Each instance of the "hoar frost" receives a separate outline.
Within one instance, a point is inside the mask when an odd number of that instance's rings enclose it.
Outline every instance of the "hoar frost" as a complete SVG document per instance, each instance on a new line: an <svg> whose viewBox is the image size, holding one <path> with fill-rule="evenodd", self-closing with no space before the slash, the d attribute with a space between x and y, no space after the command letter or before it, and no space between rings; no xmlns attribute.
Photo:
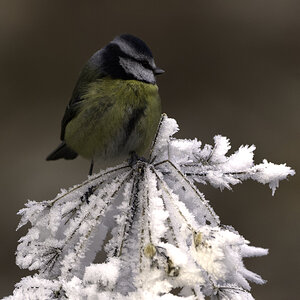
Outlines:
<svg viewBox="0 0 300 300"><path fill-rule="evenodd" d="M230 156L225 156L230 148L229 139L219 135L214 137L214 145L202 145L200 141L177 139L171 137L179 130L175 120L163 114L148 162L139 160L134 166L129 166L127 162L89 177L86 181L68 190L63 190L54 200L41 202L29 201L19 213L22 217L18 228L30 222L31 227L26 235L20 239L17 251L17 263L19 267L38 271L35 275L23 278L16 286L13 295L6 298L7 300L80 299L137 299L242 299L252 299L249 282L263 284L264 280L258 275L246 269L243 263L243 257L261 256L268 254L266 249L254 247L231 227L222 225L218 217L204 196L196 187L194 183L209 184L221 190L250 179L269 185L273 194L281 181L296 172L284 164L276 165L265 160L260 164L254 165L253 156L254 146L242 146ZM99 263L93 262L99 252L103 258ZM87 191L93 192L86 202Z"/></svg>

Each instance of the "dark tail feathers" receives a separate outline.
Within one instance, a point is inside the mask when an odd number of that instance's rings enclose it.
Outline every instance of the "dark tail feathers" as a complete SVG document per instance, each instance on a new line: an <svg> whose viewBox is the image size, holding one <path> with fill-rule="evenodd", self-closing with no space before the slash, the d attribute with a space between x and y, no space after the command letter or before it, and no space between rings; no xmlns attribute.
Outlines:
<svg viewBox="0 0 300 300"><path fill-rule="evenodd" d="M74 159L79 155L65 144L65 142L62 142L54 151L47 156L46 161L55 160L62 158L69 160Z"/></svg>

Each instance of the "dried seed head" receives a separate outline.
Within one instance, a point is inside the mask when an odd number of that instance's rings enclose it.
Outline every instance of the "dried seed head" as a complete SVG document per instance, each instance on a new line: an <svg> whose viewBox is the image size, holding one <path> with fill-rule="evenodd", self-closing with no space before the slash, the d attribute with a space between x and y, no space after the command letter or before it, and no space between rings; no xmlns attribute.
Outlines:
<svg viewBox="0 0 300 300"><path fill-rule="evenodd" d="M156 249L154 245L151 243L149 243L145 246L144 251L144 255L148 258L153 258L156 253Z"/></svg>
<svg viewBox="0 0 300 300"><path fill-rule="evenodd" d="M201 244L203 243L202 234L201 232L195 232L193 237L194 241L195 248L196 248Z"/></svg>
<svg viewBox="0 0 300 300"><path fill-rule="evenodd" d="M177 277L179 275L180 267L174 265L173 261L170 259L169 258L167 262L167 266L166 270L167 274L171 277Z"/></svg>

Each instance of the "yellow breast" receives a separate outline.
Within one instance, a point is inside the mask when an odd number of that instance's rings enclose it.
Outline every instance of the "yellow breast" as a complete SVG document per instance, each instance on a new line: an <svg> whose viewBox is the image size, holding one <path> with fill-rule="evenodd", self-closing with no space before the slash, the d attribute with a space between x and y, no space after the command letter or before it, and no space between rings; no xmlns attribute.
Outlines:
<svg viewBox="0 0 300 300"><path fill-rule="evenodd" d="M158 86L133 80L122 80L118 79L104 78L90 84L85 95L80 103L80 107L76 116L67 124L65 134L65 140L68 146L82 156L89 159L98 157L110 159L124 157L128 156L129 152L134 151L139 155L144 155L150 147L158 125L161 113L160 99L158 93Z"/></svg>

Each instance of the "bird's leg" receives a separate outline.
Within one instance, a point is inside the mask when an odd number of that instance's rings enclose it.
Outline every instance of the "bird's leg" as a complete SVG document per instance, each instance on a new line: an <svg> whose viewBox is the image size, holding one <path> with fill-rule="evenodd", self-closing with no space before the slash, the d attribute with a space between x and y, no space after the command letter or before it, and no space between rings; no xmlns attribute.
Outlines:
<svg viewBox="0 0 300 300"><path fill-rule="evenodd" d="M91 176L93 171L94 164L94 160L92 158L90 166L89 173L88 175Z"/></svg>
<svg viewBox="0 0 300 300"><path fill-rule="evenodd" d="M95 189L95 186L91 186L91 188L90 186L86 192L85 192L83 196L81 196L81 201L87 201L85 202L89 203L89 198L93 193ZM93 171L94 161L92 158L89 171L88 175L91 176Z"/></svg>
<svg viewBox="0 0 300 300"><path fill-rule="evenodd" d="M128 154L130 154L130 158L129 158L128 162L130 166L131 167L135 165L138 160L138 157L135 151L133 151Z"/></svg>

